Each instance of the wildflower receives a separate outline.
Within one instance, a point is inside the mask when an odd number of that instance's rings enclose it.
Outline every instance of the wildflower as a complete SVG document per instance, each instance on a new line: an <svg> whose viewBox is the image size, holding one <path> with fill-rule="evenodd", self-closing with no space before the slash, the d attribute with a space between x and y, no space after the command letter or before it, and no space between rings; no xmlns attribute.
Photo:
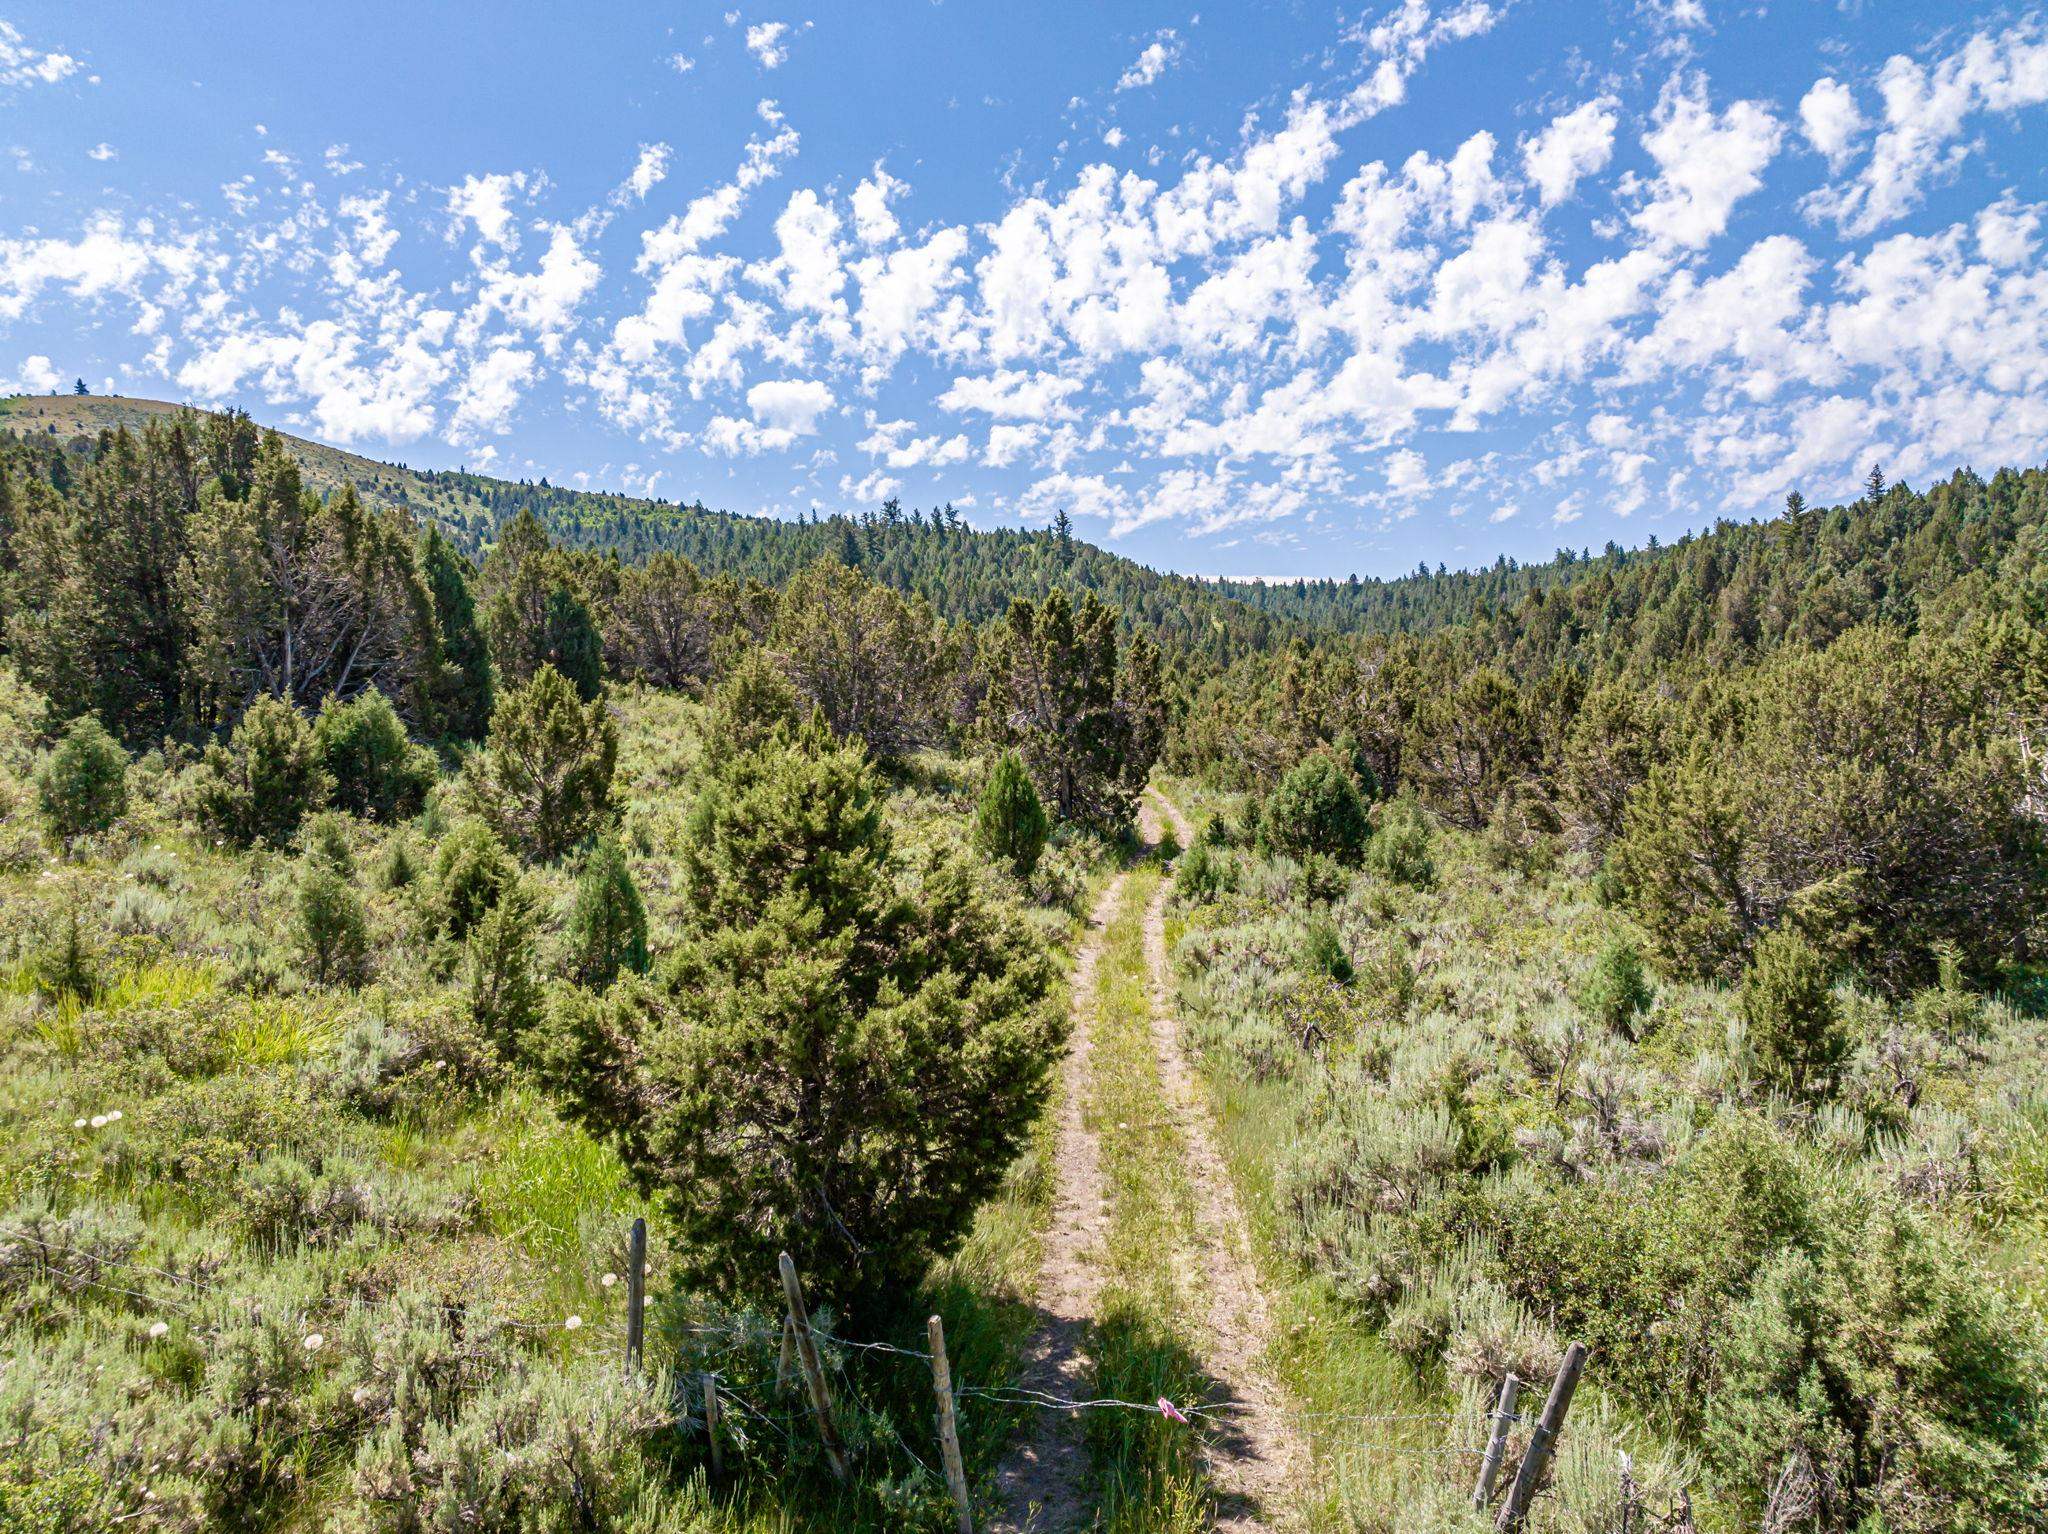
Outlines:
<svg viewBox="0 0 2048 1534"><path fill-rule="evenodd" d="M112 1110L105 1116L106 1122L110 1124L121 1120L123 1116L122 1110Z"/></svg>
<svg viewBox="0 0 2048 1534"><path fill-rule="evenodd" d="M608 1289L619 1281L619 1275L615 1273L608 1273L603 1277L597 1281Z"/></svg>
<svg viewBox="0 0 2048 1534"><path fill-rule="evenodd" d="M88 1127L88 1119L81 1117L74 1120L73 1125L74 1129L83 1129Z"/></svg>
<svg viewBox="0 0 2048 1534"><path fill-rule="evenodd" d="M304 1339L303 1346L308 1353L317 1351L324 1345L324 1335L316 1332L309 1335Z"/></svg>
<svg viewBox="0 0 2048 1534"><path fill-rule="evenodd" d="M90 1127L96 1130L105 1127L108 1121L106 1115L95 1115L88 1121Z"/></svg>
<svg viewBox="0 0 2048 1534"><path fill-rule="evenodd" d="M580 1328L582 1324L581 1315L571 1314L564 1320L564 1329L572 1331Z"/></svg>
<svg viewBox="0 0 2048 1534"><path fill-rule="evenodd" d="M167 1334L170 1329L168 1322L160 1320L151 1325L148 1329L148 1335L151 1340L159 1340Z"/></svg>

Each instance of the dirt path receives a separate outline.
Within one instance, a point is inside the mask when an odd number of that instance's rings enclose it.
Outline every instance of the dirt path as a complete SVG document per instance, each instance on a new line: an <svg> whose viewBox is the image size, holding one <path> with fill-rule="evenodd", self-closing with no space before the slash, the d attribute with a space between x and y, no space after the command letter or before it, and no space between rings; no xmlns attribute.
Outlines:
<svg viewBox="0 0 2048 1534"><path fill-rule="evenodd" d="M1058 1113L1052 1216L1044 1234L1038 1300L1045 1316L1028 1349L1020 1387L1072 1398L1085 1395L1089 1365L1086 1344L1101 1281L1098 1251L1107 1218L1097 1139L1084 1120L1096 1003L1095 975L1107 928L1123 898L1128 875L1119 873L1105 886L1089 918L1089 927L1076 961L1071 992L1071 1029ZM1011 1451L996 1476L1000 1510L990 1528L997 1534L1060 1534L1089 1527L1083 1494L1086 1460L1079 1415L1062 1410L1035 1413L1031 1429Z"/></svg>
<svg viewBox="0 0 2048 1534"><path fill-rule="evenodd" d="M1163 917L1171 883L1162 880L1145 913L1144 932L1154 1042L1163 1104L1178 1130L1195 1199L1193 1267L1206 1278L1206 1322L1189 1339L1194 1352L1226 1400L1251 1408L1223 1419L1230 1425L1205 1441L1206 1469L1216 1496L1215 1529L1232 1533L1293 1528L1289 1509L1311 1480L1312 1456L1284 1412L1289 1398L1263 1367L1272 1327L1233 1180L1215 1145L1206 1093L1190 1064L1170 990ZM1162 813L1182 847L1189 843L1189 829L1177 808L1161 796L1149 794L1140 807L1141 828L1148 842L1158 842Z"/></svg>

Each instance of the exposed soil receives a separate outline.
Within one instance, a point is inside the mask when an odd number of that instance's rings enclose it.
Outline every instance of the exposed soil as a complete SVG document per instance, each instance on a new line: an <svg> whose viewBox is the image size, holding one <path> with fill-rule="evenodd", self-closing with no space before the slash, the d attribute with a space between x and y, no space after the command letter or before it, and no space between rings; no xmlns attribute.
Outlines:
<svg viewBox="0 0 2048 1534"><path fill-rule="evenodd" d="M1097 1138L1084 1121L1096 1000L1095 976L1106 929L1122 901L1128 875L1118 874L1105 886L1089 918L1089 929L1076 960L1071 991L1071 1029L1058 1114L1052 1216L1044 1235L1038 1299L1044 1317L1027 1350L1027 1362L1019 1386L1074 1399L1085 1394L1089 1364L1086 1346L1101 1281L1099 1248L1107 1218ZM1083 1493L1086 1453L1079 1419L1073 1412L1049 1410L1034 1414L1030 1431L1015 1445L997 1473L1000 1512L989 1527L998 1534L1061 1534L1090 1526Z"/></svg>
<svg viewBox="0 0 2048 1534"><path fill-rule="evenodd" d="M1182 1254L1181 1271L1200 1276L1190 1295L1199 1321L1186 1340L1213 1384L1208 1403L1244 1407L1205 1420L1204 1465L1215 1499L1215 1528L1225 1534L1294 1529L1289 1509L1309 1480L1311 1456L1286 1415L1289 1399L1264 1368L1271 1323L1231 1177L1215 1147L1205 1091L1189 1063L1167 983L1164 912L1170 886L1163 880L1143 917L1151 1024L1163 1109L1179 1132L1194 1198L1195 1250ZM1096 1000L1095 975L1107 928L1124 896L1127 876L1119 874L1102 889L1076 962L1071 997L1072 1025L1057 1124L1053 1208L1044 1240L1038 1299L1044 1317L1030 1344L1020 1386L1069 1398L1085 1394L1090 1364L1086 1346L1101 1284L1100 1247L1108 1217L1097 1140L1084 1121ZM1092 1523L1085 1494L1086 1450L1076 1413L1040 1411L997 1473L1000 1511L989 1527L998 1534L1068 1534ZM1160 841L1163 818L1185 846L1189 829L1172 803L1149 794L1140 807L1140 829L1149 844Z"/></svg>
<svg viewBox="0 0 2048 1534"><path fill-rule="evenodd" d="M1189 1264L1205 1277L1206 1322L1187 1340L1226 1402L1245 1408L1222 1417L1223 1427L1205 1438L1206 1469L1216 1498L1215 1528L1223 1532L1292 1528L1288 1509L1310 1482L1312 1458L1288 1416L1289 1398L1263 1365L1272 1332L1269 1311L1250 1250L1248 1231L1228 1169L1215 1146L1206 1091L1190 1065L1169 986L1163 915L1171 886L1163 880L1145 912L1144 931L1153 1035L1163 1104L1179 1132L1194 1198L1195 1251ZM1184 847L1190 832L1178 809L1162 797L1148 796L1141 806L1141 828L1148 841L1157 843L1162 813Z"/></svg>

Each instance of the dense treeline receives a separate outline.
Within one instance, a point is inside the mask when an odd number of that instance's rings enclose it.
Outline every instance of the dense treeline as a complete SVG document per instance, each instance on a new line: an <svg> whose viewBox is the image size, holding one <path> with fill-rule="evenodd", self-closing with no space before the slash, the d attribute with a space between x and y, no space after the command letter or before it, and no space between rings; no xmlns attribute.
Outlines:
<svg viewBox="0 0 2048 1534"><path fill-rule="evenodd" d="M1734 977L1763 933L1788 922L1818 948L1888 984L1928 978L1944 945L1955 947L1978 978L2029 959L2044 888L2039 814L2048 632L2043 626L2048 478L2005 470L1989 481L1962 472L1927 495L1881 486L1850 507L1813 511L1794 498L1782 519L1642 556L1612 557L1563 587L1534 589L1516 605L1428 635L1358 636L1246 659L1199 686L1171 749L1177 763L1229 786L1267 791L1301 758L1327 748L1383 793L1409 792L1452 824L1487 831L1526 862L1575 852L1602 870L1603 888L1637 914L1668 973Z"/></svg>

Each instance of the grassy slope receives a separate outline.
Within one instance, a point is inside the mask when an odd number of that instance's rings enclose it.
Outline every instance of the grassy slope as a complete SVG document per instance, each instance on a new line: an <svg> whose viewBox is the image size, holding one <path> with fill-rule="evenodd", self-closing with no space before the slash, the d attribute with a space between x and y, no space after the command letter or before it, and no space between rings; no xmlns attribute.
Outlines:
<svg viewBox="0 0 2048 1534"><path fill-rule="evenodd" d="M224 1349L266 1355L255 1390L289 1389L303 1418L277 1446L257 1430L239 1498L251 1527L309 1527L360 1495L354 1469L374 1405L351 1414L347 1393L402 1344L389 1316L401 1292L462 1308L474 1369L508 1378L615 1381L622 1334L624 1232L635 1213L651 1214L655 1325L680 1324L700 1312L666 1285L662 1220L635 1196L615 1155L556 1117L541 1096L491 1071L472 1075L455 1047L420 1062L375 1109L350 1094L348 1054L371 1013L409 1029L424 1012L460 1010L460 979L439 980L413 935L412 891L380 888L376 872L400 837L423 852L424 831L350 827L382 985L357 995L308 986L296 972L290 917L296 858L216 848L180 829L156 790L144 788L131 815L82 859L0 874L0 1323L0 1403L40 1399L56 1421L93 1424L120 1407L92 1392L59 1408L50 1386L65 1371L103 1380L102 1392L150 1392L129 1433L140 1443L184 1443L245 1406L224 1381ZM846 1495L768 1455L733 1494L690 1515L692 1530L943 1528L942 1491L915 1467L931 1458L929 1381L913 1361L852 1355L831 1360L863 1440L861 1485ZM899 1342L915 1345L925 1307L946 1314L957 1378L999 1385L1025 1330L1047 1179L1043 1142L1022 1157L964 1249L932 1275ZM687 806L674 791L694 753L700 709L671 695L625 694L621 778L627 838L657 937L673 902L665 852ZM29 958L74 906L95 934L96 966L111 988L89 1007L40 1000ZM937 757L889 801L905 840L952 839L964 824L964 773ZM746 1374L773 1363L773 1339L697 1351L697 1366L727 1369L775 1413L794 1414ZM1011 1425L998 1411L964 1413L971 1474L985 1476ZM190 1481L172 1467L150 1482L168 1502L222 1474L220 1449L197 1450ZM537 873L552 946L570 893L567 870ZM1070 912L1038 907L1034 919L1055 947L1072 940ZM0 1443L0 1516L9 1511L10 1476L37 1477ZM112 1506L126 1511L144 1484L140 1475L114 1488ZM731 1458L749 1461L737 1437L788 1429L740 1420ZM703 1452L695 1439L681 1444L685 1475ZM252 1299L264 1310L261 1335L249 1331Z"/></svg>

